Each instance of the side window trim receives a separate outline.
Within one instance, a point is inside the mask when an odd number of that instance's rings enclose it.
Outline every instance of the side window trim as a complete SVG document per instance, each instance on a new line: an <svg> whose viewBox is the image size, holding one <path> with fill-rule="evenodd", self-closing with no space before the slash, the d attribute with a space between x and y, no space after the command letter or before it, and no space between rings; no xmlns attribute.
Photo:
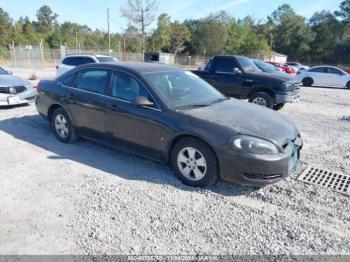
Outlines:
<svg viewBox="0 0 350 262"><path fill-rule="evenodd" d="M155 107L144 107L146 108L157 111L162 112L162 110L158 102L146 86L137 77L133 75L128 72L122 70L114 69L110 71L109 83L108 87L106 91L106 96L110 98L124 103L131 104L133 104L129 101L118 98L112 96L112 77L114 72L118 72L122 73L127 74L131 77L137 81L140 86L145 89L145 90L148 94L153 100L155 104Z"/></svg>

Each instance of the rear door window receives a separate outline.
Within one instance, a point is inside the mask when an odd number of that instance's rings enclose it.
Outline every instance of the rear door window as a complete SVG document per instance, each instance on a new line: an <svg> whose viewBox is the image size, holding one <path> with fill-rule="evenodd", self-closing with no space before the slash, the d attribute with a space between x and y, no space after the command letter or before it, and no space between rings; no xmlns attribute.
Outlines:
<svg viewBox="0 0 350 262"><path fill-rule="evenodd" d="M235 67L238 67L237 63L235 62L233 58L227 57L217 57L214 64L215 66L214 70L218 73L233 73Z"/></svg>
<svg viewBox="0 0 350 262"><path fill-rule="evenodd" d="M95 60L90 57L83 57L83 62L84 64L88 64L95 63Z"/></svg>
<svg viewBox="0 0 350 262"><path fill-rule="evenodd" d="M79 66L85 63L84 62L84 61L82 57L68 57L64 59L62 63L69 66Z"/></svg>
<svg viewBox="0 0 350 262"><path fill-rule="evenodd" d="M330 74L343 75L342 71L339 70L335 68L329 67L328 70L329 75Z"/></svg>
<svg viewBox="0 0 350 262"><path fill-rule="evenodd" d="M109 75L109 71L104 69L86 69L88 70L84 70L80 73L76 82L76 87L77 89L86 91L98 94L105 94L106 87L108 82Z"/></svg>

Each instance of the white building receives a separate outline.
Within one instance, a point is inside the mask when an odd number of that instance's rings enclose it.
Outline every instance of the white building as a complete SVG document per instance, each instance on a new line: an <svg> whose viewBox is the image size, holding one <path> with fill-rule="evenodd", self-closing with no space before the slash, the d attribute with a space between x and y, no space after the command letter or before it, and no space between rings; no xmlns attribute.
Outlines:
<svg viewBox="0 0 350 262"><path fill-rule="evenodd" d="M288 58L288 56L283 54L282 54L272 51L270 56L271 57L267 59L268 61L275 62L282 64L286 63Z"/></svg>

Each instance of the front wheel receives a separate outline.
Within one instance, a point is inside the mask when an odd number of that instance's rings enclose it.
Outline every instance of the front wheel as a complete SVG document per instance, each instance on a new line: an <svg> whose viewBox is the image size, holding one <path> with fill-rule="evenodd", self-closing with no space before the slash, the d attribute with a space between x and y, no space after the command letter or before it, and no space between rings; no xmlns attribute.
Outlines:
<svg viewBox="0 0 350 262"><path fill-rule="evenodd" d="M350 89L350 81L346 84L346 88L349 89Z"/></svg>
<svg viewBox="0 0 350 262"><path fill-rule="evenodd" d="M63 108L59 108L54 111L54 112L52 116L51 122L56 138L60 141L64 143L70 143L76 141L78 137L77 137L75 129L69 116Z"/></svg>
<svg viewBox="0 0 350 262"><path fill-rule="evenodd" d="M281 103L279 104L275 104L273 107L273 109L277 111L282 109L285 105L285 103Z"/></svg>
<svg viewBox="0 0 350 262"><path fill-rule="evenodd" d="M174 170L179 179L185 184L189 186L198 187L204 187L212 185L217 183L219 176L219 167L218 162L214 153L208 145L201 141L197 139L193 138L186 138L179 141L174 147L172 151L171 158L171 163Z"/></svg>
<svg viewBox="0 0 350 262"><path fill-rule="evenodd" d="M274 100L272 96L267 93L263 92L258 92L256 93L255 93L249 98L249 102L255 104L268 108L272 109L274 104Z"/></svg>

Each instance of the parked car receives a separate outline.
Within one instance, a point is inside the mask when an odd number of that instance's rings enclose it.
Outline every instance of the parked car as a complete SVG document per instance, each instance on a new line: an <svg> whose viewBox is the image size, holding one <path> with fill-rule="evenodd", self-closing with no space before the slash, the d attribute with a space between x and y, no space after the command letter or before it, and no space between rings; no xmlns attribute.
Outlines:
<svg viewBox="0 0 350 262"><path fill-rule="evenodd" d="M298 79L302 82L304 86L320 86L341 87L350 88L350 75L344 71L336 67L330 66L316 66L302 72L298 75Z"/></svg>
<svg viewBox="0 0 350 262"><path fill-rule="evenodd" d="M256 66L263 72L268 73L279 74L283 76L289 76L291 80L293 78L287 74L282 70L278 68L271 64L265 62L261 60L254 59L253 61Z"/></svg>
<svg viewBox="0 0 350 262"><path fill-rule="evenodd" d="M16 76L12 75L12 73L0 67L0 107L7 106L27 104L34 103L35 99L36 93L32 85L29 81Z"/></svg>
<svg viewBox="0 0 350 262"><path fill-rule="evenodd" d="M286 74L267 74L262 72L254 63L251 59L241 56L215 56L208 64L204 70L197 70L192 72L199 76L227 96L242 99L247 99L252 103L257 104L272 109L279 110L287 103L291 103L297 101L300 96L300 84Z"/></svg>
<svg viewBox="0 0 350 262"><path fill-rule="evenodd" d="M309 67L296 62L288 62L284 64L286 65L284 66L288 66L291 67L297 72L309 69Z"/></svg>
<svg viewBox="0 0 350 262"><path fill-rule="evenodd" d="M194 74L190 72L164 65L148 63L125 63L116 65L108 64L83 65L53 80L41 81L38 86L39 93L36 104L39 113L50 122L57 139L65 143L73 142L80 136L97 142L161 162L170 163L181 181L188 185L201 187L213 184L220 178L226 181L249 185L260 186L276 182L286 177L296 166L303 143L297 128L288 120L274 111L236 100L227 98L214 88Z"/></svg>
<svg viewBox="0 0 350 262"><path fill-rule="evenodd" d="M277 62L267 61L265 62L273 65L278 68L279 68L285 72L289 74L295 74L296 72L292 67L286 66L282 64Z"/></svg>
<svg viewBox="0 0 350 262"><path fill-rule="evenodd" d="M102 55L92 55L81 54L77 55L69 55L62 59L60 63L56 68L57 70L56 75L58 76L63 74L67 72L77 66L84 65L82 64L97 63L115 63L119 61L116 58L108 56Z"/></svg>

